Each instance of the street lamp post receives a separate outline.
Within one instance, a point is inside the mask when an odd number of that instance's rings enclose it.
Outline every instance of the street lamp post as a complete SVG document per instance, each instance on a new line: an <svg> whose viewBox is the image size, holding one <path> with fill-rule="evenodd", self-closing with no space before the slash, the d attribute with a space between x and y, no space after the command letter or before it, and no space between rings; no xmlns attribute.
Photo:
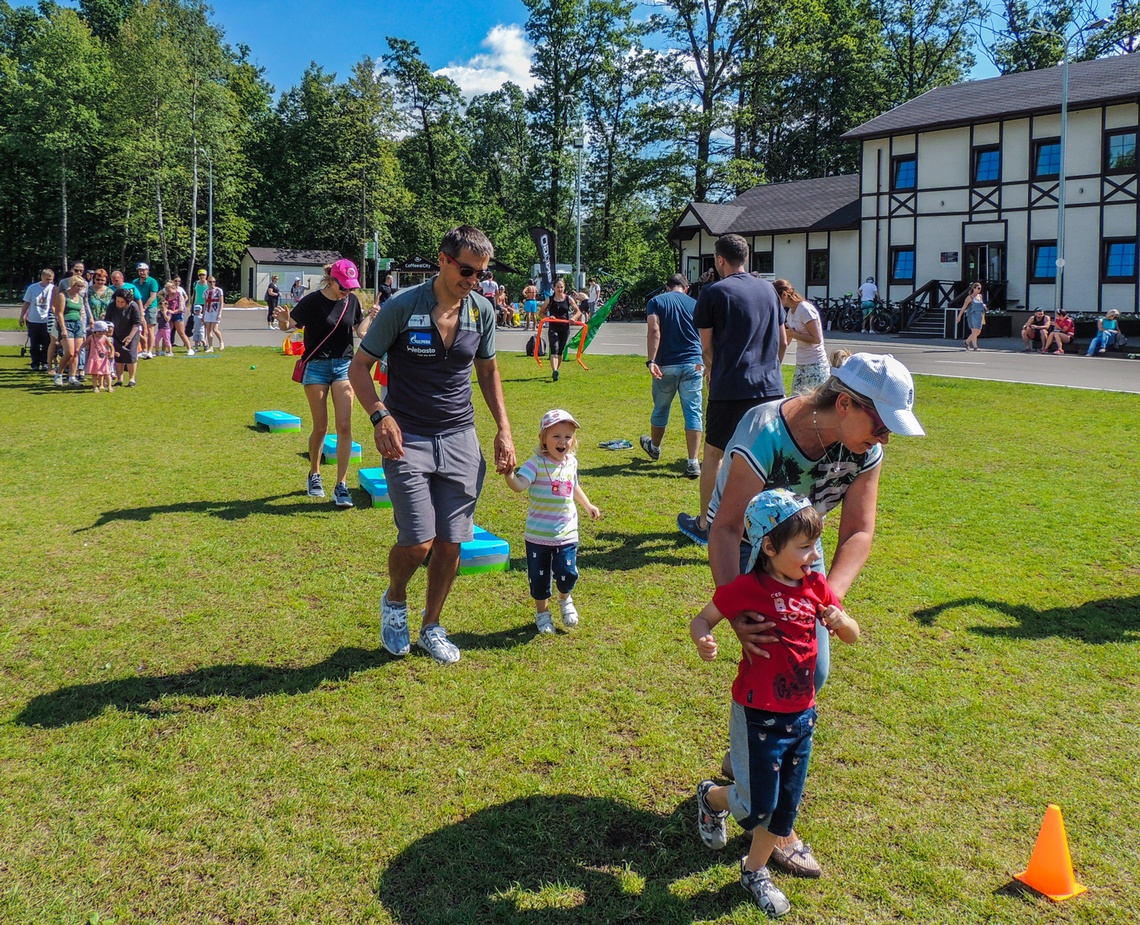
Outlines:
<svg viewBox="0 0 1140 925"><path fill-rule="evenodd" d="M576 191L576 206L577 236L574 283L575 290L583 289L583 282L581 278L581 231L582 227L581 208L581 181L583 152L586 144L586 126L581 124L571 144L577 152Z"/></svg>
<svg viewBox="0 0 1140 925"><path fill-rule="evenodd" d="M1058 210L1056 246L1057 250L1054 301L1054 316L1062 304L1065 257L1066 162L1067 133L1069 44L1071 37L1059 32L1029 26L1029 31L1037 34L1050 36L1060 39L1063 43L1061 108L1060 114L1061 124L1059 143L1059 159ZM1100 28L1108 24L1110 20L1102 19L1081 30L1078 34Z"/></svg>

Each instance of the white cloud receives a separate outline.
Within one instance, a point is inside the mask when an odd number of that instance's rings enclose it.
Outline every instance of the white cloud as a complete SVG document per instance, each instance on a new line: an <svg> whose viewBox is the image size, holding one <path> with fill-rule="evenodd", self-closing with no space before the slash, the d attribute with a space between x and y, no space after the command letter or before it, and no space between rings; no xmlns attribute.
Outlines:
<svg viewBox="0 0 1140 925"><path fill-rule="evenodd" d="M489 51L474 56L466 63L454 63L434 73L451 78L460 88L467 100L476 95L495 91L508 81L515 83L525 91L533 88L535 81L530 72L531 62L534 51L533 45L528 41L521 25L495 25L480 45Z"/></svg>

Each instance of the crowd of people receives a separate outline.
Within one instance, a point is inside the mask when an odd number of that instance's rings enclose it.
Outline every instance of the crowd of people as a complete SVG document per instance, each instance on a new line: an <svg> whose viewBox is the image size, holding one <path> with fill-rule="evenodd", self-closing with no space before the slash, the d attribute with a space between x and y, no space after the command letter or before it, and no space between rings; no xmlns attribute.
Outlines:
<svg viewBox="0 0 1140 925"><path fill-rule="evenodd" d="M652 384L651 432L640 445L658 461L672 402L679 394L685 419L688 476L700 480L700 512L677 516L680 531L707 548L713 597L689 625L700 658L716 658L715 624L726 618L741 641L742 655L731 694L729 749L720 765L728 785L705 779L697 787L697 831L706 846L724 848L729 814L754 835L741 865L741 883L763 910L776 917L791 907L769 873L769 863L797 876L820 876L820 864L794 829L816 725L816 696L830 672L829 636L855 643L860 629L842 602L871 553L884 448L892 435L922 436L924 431L913 413L914 383L906 368L891 356L862 353L827 358L819 312L786 280L770 282L749 271L746 240L730 233L716 241L715 273L694 301L679 273L647 307L647 362ZM345 258L327 266L320 288L285 306L276 279L271 326L303 328L304 350L293 376L305 389L313 421L305 490L313 498L325 495L320 469L331 397L338 446L350 445L353 402L368 414L387 481L396 529L380 604L380 645L395 657L410 653L409 586L426 560L427 574L417 646L442 665L462 657L440 621L458 571L461 545L474 537L474 516L487 468L475 429L472 372L495 425L493 464L511 490L528 495L524 540L536 630L552 635L555 599L564 628L578 626L578 509L601 516L580 485L576 455L579 420L565 408L550 409L538 423L538 448L519 467L496 358L495 334L502 299L488 269L494 246L480 230L461 225L443 236L437 274L418 286L390 292L365 313L358 298L358 267ZM224 350L220 329L222 293L204 271L189 304L177 278L160 287L141 263L134 283L77 265L58 287L50 269L26 292L21 317L33 342L32 369L55 369L56 381L77 384L86 372L98 389L135 384L137 359L173 354L173 331L191 354L190 334ZM538 319L580 321L584 309L559 278L540 305L533 283L521 293ZM823 517L839 509L837 547L826 569L820 539ZM353 506L345 479L350 454L338 452L334 504ZM781 366L789 341L797 344L792 397L785 396ZM561 354L569 324L550 326L552 358ZM372 372L384 358L389 379L382 395Z"/></svg>
<svg viewBox="0 0 1140 925"><path fill-rule="evenodd" d="M122 270L87 269L83 262L74 262L68 274L57 283L55 271L47 267L24 292L19 319L20 327L26 327L32 371L50 374L56 386L82 387L89 378L95 391L113 391L115 386L136 386L138 361L174 356L176 337L188 357L200 352L211 353L226 349L220 326L225 293L203 268L188 295L177 275L161 286L144 261L136 265L136 278L128 283Z"/></svg>
<svg viewBox="0 0 1140 925"><path fill-rule="evenodd" d="M1023 352L1061 355L1065 354L1065 347L1074 339L1076 332L1075 323L1065 308L1058 308L1052 319L1043 308L1037 307L1021 329ZM1105 354L1109 348L1127 346L1127 340L1119 328L1120 311L1111 309L1097 319L1097 331L1091 340L1086 353L1089 357Z"/></svg>

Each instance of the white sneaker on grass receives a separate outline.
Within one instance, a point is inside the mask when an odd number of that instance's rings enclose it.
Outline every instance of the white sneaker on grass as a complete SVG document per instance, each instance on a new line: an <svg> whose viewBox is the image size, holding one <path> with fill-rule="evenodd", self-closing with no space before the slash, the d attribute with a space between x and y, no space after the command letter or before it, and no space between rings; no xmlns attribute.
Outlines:
<svg viewBox="0 0 1140 925"><path fill-rule="evenodd" d="M407 602L393 603L388 602L387 589L382 596L381 603L381 644L390 653L397 656L407 655L410 650L410 640L407 622Z"/></svg>
<svg viewBox="0 0 1140 925"><path fill-rule="evenodd" d="M559 607L561 614L561 618L564 626L568 628L576 627L579 622L579 616L571 596L564 599L559 599Z"/></svg>
<svg viewBox="0 0 1140 925"><path fill-rule="evenodd" d="M714 811L707 802L707 792L716 785L714 781L705 779L697 787L698 829L701 840L707 847L720 850L727 845L727 837L726 820L729 814L727 810L723 811Z"/></svg>
<svg viewBox="0 0 1140 925"><path fill-rule="evenodd" d="M538 631L543 634L554 634L555 631L551 614L548 610L536 614L535 620Z"/></svg>
<svg viewBox="0 0 1140 925"><path fill-rule="evenodd" d="M458 662L461 657L460 651L448 638L445 629L437 623L433 623L422 628L417 642L417 646L427 652L440 664L452 664Z"/></svg>
<svg viewBox="0 0 1140 925"><path fill-rule="evenodd" d="M776 918L781 917L789 912L791 908L790 903L784 893L772 882L767 865L755 871L750 871L744 868L745 858L741 858L741 885L753 898L760 907L769 917Z"/></svg>

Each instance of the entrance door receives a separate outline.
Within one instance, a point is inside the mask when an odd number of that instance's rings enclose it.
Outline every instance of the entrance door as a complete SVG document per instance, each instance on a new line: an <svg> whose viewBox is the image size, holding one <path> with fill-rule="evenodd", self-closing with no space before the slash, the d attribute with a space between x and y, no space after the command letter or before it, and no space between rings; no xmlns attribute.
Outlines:
<svg viewBox="0 0 1140 925"><path fill-rule="evenodd" d="M974 282L981 281L984 286L984 296L989 306L995 309L1004 309L1006 302L1006 268L1004 243L965 244L964 289Z"/></svg>

